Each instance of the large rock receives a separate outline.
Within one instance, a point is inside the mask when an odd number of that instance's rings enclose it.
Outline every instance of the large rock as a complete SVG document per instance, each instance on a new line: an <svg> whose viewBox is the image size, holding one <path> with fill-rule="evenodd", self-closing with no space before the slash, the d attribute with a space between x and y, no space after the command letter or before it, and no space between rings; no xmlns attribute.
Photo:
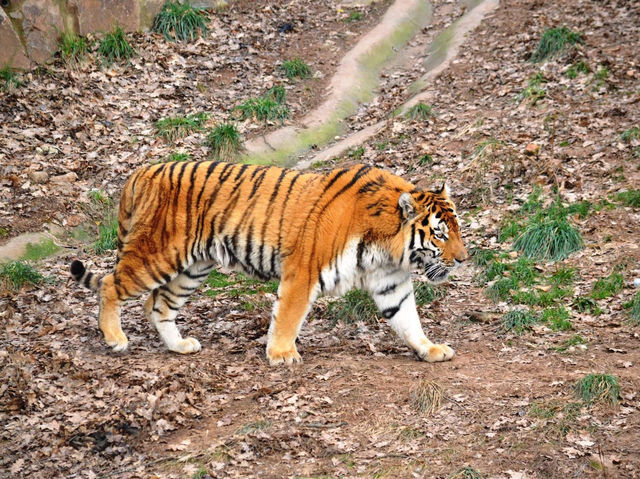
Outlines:
<svg viewBox="0 0 640 479"><path fill-rule="evenodd" d="M54 0L27 0L22 4L23 22L23 31L28 55L31 60L40 63L50 60L58 48L58 39L60 35L64 30L64 26L62 16L57 4Z"/></svg>
<svg viewBox="0 0 640 479"><path fill-rule="evenodd" d="M140 10L140 21L139 28L142 30L149 30L153 26L153 22L156 16L162 9L167 0L139 0Z"/></svg>
<svg viewBox="0 0 640 479"><path fill-rule="evenodd" d="M10 20L2 8L0 8L0 68L9 65L15 68L21 68L25 69L30 67L31 63L26 54L23 46L18 35L14 29Z"/></svg>
<svg viewBox="0 0 640 479"><path fill-rule="evenodd" d="M91 32L109 32L117 25L126 31L137 31L140 24L140 6L138 0L68 0L67 4L70 12L77 12L79 34L83 36Z"/></svg>

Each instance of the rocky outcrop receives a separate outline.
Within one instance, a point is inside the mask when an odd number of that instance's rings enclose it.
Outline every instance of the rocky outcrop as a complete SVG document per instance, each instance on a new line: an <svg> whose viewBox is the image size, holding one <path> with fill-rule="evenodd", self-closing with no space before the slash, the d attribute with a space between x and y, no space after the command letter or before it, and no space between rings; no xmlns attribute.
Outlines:
<svg viewBox="0 0 640 479"><path fill-rule="evenodd" d="M149 30L155 17L164 4L166 0L9 0L7 6L0 7L0 68L8 65L14 68L25 69L30 67L35 63L44 63L52 59L58 48L58 41L61 33L69 31L82 35L94 32L106 32L111 30L117 25L129 32ZM190 2L195 6L211 8L226 4L225 0L194 0Z"/></svg>
<svg viewBox="0 0 640 479"><path fill-rule="evenodd" d="M0 50L0 68L3 68L7 64L16 68L29 68L31 64L24 47L18 34L15 30L11 21L3 9L0 8L0 44L2 47Z"/></svg>

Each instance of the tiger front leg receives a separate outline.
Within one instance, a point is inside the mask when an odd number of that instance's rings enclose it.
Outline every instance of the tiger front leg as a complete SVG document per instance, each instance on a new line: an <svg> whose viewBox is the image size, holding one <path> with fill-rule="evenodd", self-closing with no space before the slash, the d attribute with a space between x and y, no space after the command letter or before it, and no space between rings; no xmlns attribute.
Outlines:
<svg viewBox="0 0 640 479"><path fill-rule="evenodd" d="M269 328L266 352L270 365L274 365L282 363L291 364L302 361L301 357L296 348L295 342L302 324L309 310L311 301L309 289L306 284L292 280L283 280L278 290L278 296L274 304L271 322Z"/></svg>
<svg viewBox="0 0 640 479"><path fill-rule="evenodd" d="M455 354L452 348L444 344L434 344L425 335L417 312L410 275L402 273L390 276L379 282L371 290L372 296L383 316L388 319L391 327L420 358L428 362L437 362L450 360Z"/></svg>

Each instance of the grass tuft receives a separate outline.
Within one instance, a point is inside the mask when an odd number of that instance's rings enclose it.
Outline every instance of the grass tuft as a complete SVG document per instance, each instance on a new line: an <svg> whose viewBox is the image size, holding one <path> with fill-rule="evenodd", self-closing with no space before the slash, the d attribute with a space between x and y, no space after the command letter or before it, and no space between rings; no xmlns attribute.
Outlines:
<svg viewBox="0 0 640 479"><path fill-rule="evenodd" d="M235 159L243 149L243 143L241 135L236 126L230 123L225 123L217 126L210 131L205 140L205 144L210 148L211 154L215 159L230 160Z"/></svg>
<svg viewBox="0 0 640 479"><path fill-rule="evenodd" d="M635 294L632 300L628 302L625 306L629 308L629 323L635 326L640 325L640 292Z"/></svg>
<svg viewBox="0 0 640 479"><path fill-rule="evenodd" d="M486 479L486 476L468 465L457 470L453 473L448 476L447 479Z"/></svg>
<svg viewBox="0 0 640 479"><path fill-rule="evenodd" d="M311 68L300 58L295 58L290 60L284 61L280 67L280 71L289 79L299 78L302 79L310 77L312 74Z"/></svg>
<svg viewBox="0 0 640 479"><path fill-rule="evenodd" d="M94 244L94 250L96 254L102 254L108 251L115 250L117 246L118 225L118 221L116 216L112 214L107 216L98 226L98 237Z"/></svg>
<svg viewBox="0 0 640 479"><path fill-rule="evenodd" d="M558 307L547 309L543 311L541 317L542 321L548 323L550 328L554 331L565 331L573 329L572 324L570 320L570 314L564 306L558 306Z"/></svg>
<svg viewBox="0 0 640 479"><path fill-rule="evenodd" d="M616 376L609 374L594 374L593 373L585 376L576 383L575 388L576 395L584 401L590 404L597 403L606 403L613 405L617 403L620 396L620 389L618 379Z"/></svg>
<svg viewBox="0 0 640 479"><path fill-rule="evenodd" d="M174 41L179 40L187 40L192 41L198 38L198 36L206 34L208 19L204 11L200 9L192 7L189 3L167 2L161 11L156 16L152 27L152 31L162 34L166 40Z"/></svg>
<svg viewBox="0 0 640 479"><path fill-rule="evenodd" d="M560 28L551 28L546 30L542 36L536 50L531 56L530 61L534 63L538 63L558 55L565 51L569 47L583 42L582 36L578 33L572 31L565 27Z"/></svg>
<svg viewBox="0 0 640 479"><path fill-rule="evenodd" d="M355 289L348 292L341 298L329 304L327 311L328 319L334 324L341 322L347 324L351 324L357 322L377 323L378 315L378 308L367 292L361 290Z"/></svg>
<svg viewBox="0 0 640 479"><path fill-rule="evenodd" d="M521 334L532 329L533 325L540 322L540 317L528 310L524 309L516 309L506 313L501 320L500 331L505 332L513 331L517 334Z"/></svg>
<svg viewBox="0 0 640 479"><path fill-rule="evenodd" d="M566 76L570 79L575 79L579 73L588 74L591 70L588 64L583 60L579 60L570 66L566 72Z"/></svg>
<svg viewBox="0 0 640 479"><path fill-rule="evenodd" d="M414 286L414 293L416 305L420 307L430 303L445 296L445 293L442 287L434 286L426 282L417 282Z"/></svg>
<svg viewBox="0 0 640 479"><path fill-rule="evenodd" d="M283 103L277 101L270 96L258 97L250 98L233 108L233 112L239 112L238 119L241 120L247 120L247 119L265 122L278 120L283 124L285 120L289 117L290 112L287 106Z"/></svg>
<svg viewBox="0 0 640 479"><path fill-rule="evenodd" d="M191 161L192 158L190 154L185 152L173 152L167 157L165 161L168 162L180 162Z"/></svg>
<svg viewBox="0 0 640 479"><path fill-rule="evenodd" d="M6 288L17 290L26 285L36 285L44 280L44 276L37 271L32 265L20 260L18 261L13 261L0 265L0 283L4 284Z"/></svg>
<svg viewBox="0 0 640 479"><path fill-rule="evenodd" d="M526 99L531 106L535 106L538 102L546 97L547 91L546 89L542 87L542 83L547 83L547 81L541 73L537 73L534 77L529 80L528 85L518 96L517 99L520 103Z"/></svg>
<svg viewBox="0 0 640 479"><path fill-rule="evenodd" d="M625 206L635 208L640 208L640 190L630 190L626 191L617 193L615 197L617 201L621 202Z"/></svg>
<svg viewBox="0 0 640 479"><path fill-rule="evenodd" d="M205 113L199 113L183 116L169 117L156 121L154 125L156 129L156 135L162 137L167 141L174 141L175 139L182 138L193 132L200 131L203 127L204 123L209 119L209 115Z"/></svg>
<svg viewBox="0 0 640 479"><path fill-rule="evenodd" d="M111 65L115 62L121 62L130 59L135 55L135 51L128 42L124 32L121 27L117 26L113 31L105 35L99 45L97 52L102 58L103 64L107 65Z"/></svg>
<svg viewBox="0 0 640 479"><path fill-rule="evenodd" d="M59 44L60 51L62 59L68 64L73 65L81 63L85 58L89 50L89 46L86 38L77 35L71 32L64 32L61 37Z"/></svg>
<svg viewBox="0 0 640 479"><path fill-rule="evenodd" d="M556 350L559 352L565 352L569 351L577 346L582 346L586 344L586 341L578 333L570 338L564 341Z"/></svg>
<svg viewBox="0 0 640 479"><path fill-rule="evenodd" d="M545 210L545 214L539 214L533 217L526 226L524 230L516 239L513 244L514 248L519 249L527 258L557 261L567 258L570 254L581 249L583 244L580 234L567 220L566 213L562 214L560 205L559 212Z"/></svg>
<svg viewBox="0 0 640 479"><path fill-rule="evenodd" d="M561 286L568 285L572 284L575 280L577 276L576 269L574 268L570 268L560 267L551 275L550 279L550 283L557 286Z"/></svg>
<svg viewBox="0 0 640 479"><path fill-rule="evenodd" d="M636 127L631 128L622 132L621 135L622 142L629 143L639 138L640 138L640 128L636 126Z"/></svg>
<svg viewBox="0 0 640 479"><path fill-rule="evenodd" d="M349 15L345 19L346 22L354 22L362 20L364 17L363 13L359 11L355 10L356 11L351 11Z"/></svg>
<svg viewBox="0 0 640 479"><path fill-rule="evenodd" d="M8 65L0 69L0 78L3 82L2 89L9 92L16 88L18 88L24 84L19 80L17 76Z"/></svg>
<svg viewBox="0 0 640 479"><path fill-rule="evenodd" d="M471 251L471 257L473 261L476 265L480 267L484 267L490 264L496 257L496 252L492 250L485 249L479 248L473 248Z"/></svg>
<svg viewBox="0 0 640 479"><path fill-rule="evenodd" d="M571 305L573 309L578 312L591 314L598 315L602 313L602 311L598 304L596 300L590 297L582 296L576 296Z"/></svg>
<svg viewBox="0 0 640 479"><path fill-rule="evenodd" d="M618 293L623 289L624 283L623 276L619 273L613 273L606 278L602 278L596 281L591 292L591 297L597 300L604 299L608 297L613 296Z"/></svg>
<svg viewBox="0 0 640 479"><path fill-rule="evenodd" d="M432 106L419 102L411 107L405 112L404 117L409 120L414 121L425 121L431 118L436 116L433 110Z"/></svg>
<svg viewBox="0 0 640 479"><path fill-rule="evenodd" d="M410 393L411 403L414 409L423 414L431 414L438 410L441 405L444 394L442 387L432 380L427 379L421 381L420 384L413 388Z"/></svg>

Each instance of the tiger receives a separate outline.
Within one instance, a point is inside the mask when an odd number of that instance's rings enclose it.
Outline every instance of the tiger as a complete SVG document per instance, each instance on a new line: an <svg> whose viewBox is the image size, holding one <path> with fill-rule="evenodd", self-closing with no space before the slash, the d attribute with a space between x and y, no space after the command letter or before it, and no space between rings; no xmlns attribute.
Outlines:
<svg viewBox="0 0 640 479"><path fill-rule="evenodd" d="M367 291L392 329L423 361L434 362L450 360L456 354L449 345L432 343L425 335L417 312L411 276L413 270L420 270L431 283L441 283L469 257L462 240L455 207L446 184L434 191L421 190L393 173L363 164L341 168L324 173L304 172L280 167L207 161L159 163L141 167L126 180L119 202L116 263L112 272L99 278L76 259L69 266L74 280L99 294L99 325L107 345L115 351L126 351L129 342L120 325L120 306L123 301L151 292L144 304L144 313L170 351L186 354L202 350L196 337L182 337L175 322L179 309L217 266L234 269L263 280L280 279L267 336L266 355L270 364L301 362L295 341L315 299L323 295L339 296L356 287Z"/></svg>

